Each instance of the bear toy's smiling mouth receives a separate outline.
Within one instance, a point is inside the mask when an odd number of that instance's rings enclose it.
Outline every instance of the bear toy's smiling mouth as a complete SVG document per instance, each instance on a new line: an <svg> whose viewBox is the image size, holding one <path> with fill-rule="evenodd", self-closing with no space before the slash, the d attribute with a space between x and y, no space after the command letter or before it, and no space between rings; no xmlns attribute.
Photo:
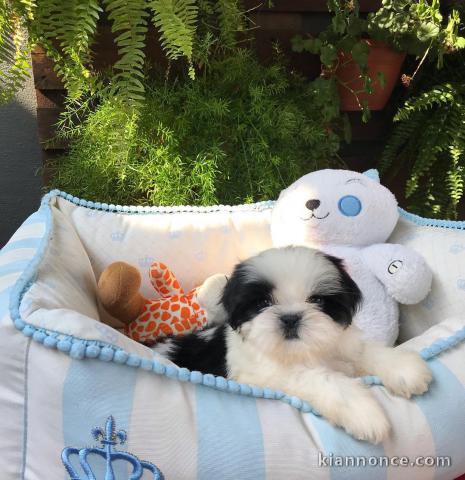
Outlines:
<svg viewBox="0 0 465 480"><path fill-rule="evenodd" d="M331 212L328 212L324 215L320 217L318 216L313 212L312 212L308 218L299 217L304 221L308 221L312 219L322 220L328 217L330 213Z"/></svg>

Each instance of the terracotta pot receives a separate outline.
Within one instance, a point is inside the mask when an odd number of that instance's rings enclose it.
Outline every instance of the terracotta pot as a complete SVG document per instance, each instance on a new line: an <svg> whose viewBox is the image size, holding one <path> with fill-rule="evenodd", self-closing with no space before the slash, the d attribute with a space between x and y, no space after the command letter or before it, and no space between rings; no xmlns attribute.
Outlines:
<svg viewBox="0 0 465 480"><path fill-rule="evenodd" d="M393 89L399 78L401 67L407 54L395 51L384 43L372 40L362 40L369 45L370 49L368 60L368 73L372 81L373 93L369 94L365 92L357 94L360 101L367 99L370 110L382 110L388 102ZM353 60L351 54L346 52L341 51L339 54L339 64L335 72L338 79L348 85L352 90L357 91L363 90L364 83L360 76L360 70L357 64ZM338 86L341 104L341 110L346 111L359 111L360 107L354 94L347 88L340 84ZM378 72L383 72L385 79L384 89L380 84L378 77Z"/></svg>

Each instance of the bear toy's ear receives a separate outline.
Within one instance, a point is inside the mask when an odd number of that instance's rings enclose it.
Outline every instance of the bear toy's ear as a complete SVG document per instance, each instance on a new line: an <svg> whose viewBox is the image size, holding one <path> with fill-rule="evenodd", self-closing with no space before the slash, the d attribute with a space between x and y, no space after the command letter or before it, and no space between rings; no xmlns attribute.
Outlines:
<svg viewBox="0 0 465 480"><path fill-rule="evenodd" d="M370 169L364 172L363 171L363 175L373 180L378 183L380 183L380 178L379 173L377 169Z"/></svg>
<svg viewBox="0 0 465 480"><path fill-rule="evenodd" d="M378 183L380 183L380 178L379 173L377 169L370 169L363 172L363 175L373 180Z"/></svg>

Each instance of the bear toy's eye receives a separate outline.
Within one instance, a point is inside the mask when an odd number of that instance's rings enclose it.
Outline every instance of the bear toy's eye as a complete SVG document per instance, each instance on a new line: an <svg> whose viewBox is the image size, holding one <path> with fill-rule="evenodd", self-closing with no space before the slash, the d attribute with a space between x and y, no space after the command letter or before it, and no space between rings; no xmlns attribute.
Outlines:
<svg viewBox="0 0 465 480"><path fill-rule="evenodd" d="M348 195L343 197L339 200L338 205L339 210L344 216L353 217L357 216L362 210L362 205L360 200L356 197L352 195Z"/></svg>

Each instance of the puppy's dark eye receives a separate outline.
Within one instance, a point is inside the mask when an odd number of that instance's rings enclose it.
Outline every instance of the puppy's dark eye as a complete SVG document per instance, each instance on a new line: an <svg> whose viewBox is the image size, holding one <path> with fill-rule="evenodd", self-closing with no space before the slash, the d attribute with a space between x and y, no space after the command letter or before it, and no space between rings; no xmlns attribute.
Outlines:
<svg viewBox="0 0 465 480"><path fill-rule="evenodd" d="M270 306L271 306L272 303L270 299L266 298L258 300L255 304L255 306L258 310L262 310Z"/></svg>
<svg viewBox="0 0 465 480"><path fill-rule="evenodd" d="M317 295L311 295L307 300L308 303L311 303L322 306L323 305L325 301L324 297Z"/></svg>

